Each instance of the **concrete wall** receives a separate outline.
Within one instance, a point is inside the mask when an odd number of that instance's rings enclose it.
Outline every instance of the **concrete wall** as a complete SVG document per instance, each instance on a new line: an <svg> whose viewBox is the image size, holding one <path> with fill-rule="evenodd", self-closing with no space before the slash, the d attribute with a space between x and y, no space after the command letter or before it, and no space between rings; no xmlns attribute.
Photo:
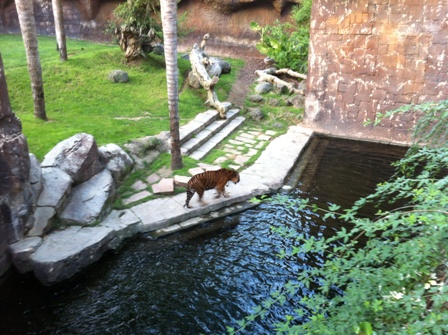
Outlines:
<svg viewBox="0 0 448 335"><path fill-rule="evenodd" d="M306 99L306 123L327 132L344 136L380 139L387 141L409 141L409 131L415 121L414 114L386 121L377 127L363 127L363 122L368 119L375 119L376 112L383 112L395 109L405 104L413 104L448 99L448 1L442 0L314 0L312 13L309 67L308 93Z"/></svg>

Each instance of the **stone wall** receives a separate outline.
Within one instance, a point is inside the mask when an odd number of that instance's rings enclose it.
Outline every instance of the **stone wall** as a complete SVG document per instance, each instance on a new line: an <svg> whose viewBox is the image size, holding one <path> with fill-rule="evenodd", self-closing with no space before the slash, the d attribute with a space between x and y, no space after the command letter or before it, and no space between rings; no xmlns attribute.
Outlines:
<svg viewBox="0 0 448 335"><path fill-rule="evenodd" d="M415 121L414 114L386 121L377 127L363 127L363 122L369 119L375 119L376 112L385 112L406 104L417 104L429 101L437 101L448 99L448 8L446 0L313 0L311 38L306 104L306 124L327 132L344 136L380 139L388 141L409 141L409 131Z"/></svg>

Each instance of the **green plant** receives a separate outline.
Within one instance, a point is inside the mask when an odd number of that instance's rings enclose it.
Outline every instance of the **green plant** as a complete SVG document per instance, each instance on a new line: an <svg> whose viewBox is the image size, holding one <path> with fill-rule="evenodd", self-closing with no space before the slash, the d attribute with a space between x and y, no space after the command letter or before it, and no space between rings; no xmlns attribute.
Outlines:
<svg viewBox="0 0 448 335"><path fill-rule="evenodd" d="M448 172L448 146L447 101L403 108L377 117L379 119L409 110L419 110L423 115L415 131L415 142L404 158L395 163L397 171L389 181L379 184L374 193L357 201L352 208L343 210L335 203L326 208L320 208L308 199L292 199L277 195L273 201L296 211L309 210L322 212L324 219L336 219L347 223L349 229L343 228L331 237L308 237L299 231L280 229L276 233L295 239L297 248L280 251L279 257L297 257L317 260L317 266L305 270L297 275L297 281L286 283L282 292L277 292L262 305L255 309L253 314L240 321L238 329L228 328L230 334L240 333L257 317L264 317L272 305L296 297L298 303L295 315L288 315L276 325L277 334L354 334L358 335L391 334L446 334L448 330ZM361 215L361 210L369 204L377 207L377 213L371 218ZM310 293L297 299L297 293L306 287ZM385 205L394 209L385 211Z"/></svg>
<svg viewBox="0 0 448 335"><path fill-rule="evenodd" d="M126 27L130 30L141 31L147 33L152 28L159 38L162 39L162 28L160 24L154 17L158 14L157 7L160 1L158 0L133 0L131 1L127 1L118 5L115 9L113 13L114 14L113 19L109 22L107 30L109 32L114 32L116 28Z"/></svg>
<svg viewBox="0 0 448 335"><path fill-rule="evenodd" d="M304 0L301 6L294 6L291 16L292 18L291 22L282 23L277 20L273 25L267 25L263 27L255 22L251 22L251 29L259 33L260 37L260 41L256 46L261 53L275 60L278 67L283 68L290 68L297 71L307 73L308 61L309 37L309 27L311 4L311 0Z"/></svg>

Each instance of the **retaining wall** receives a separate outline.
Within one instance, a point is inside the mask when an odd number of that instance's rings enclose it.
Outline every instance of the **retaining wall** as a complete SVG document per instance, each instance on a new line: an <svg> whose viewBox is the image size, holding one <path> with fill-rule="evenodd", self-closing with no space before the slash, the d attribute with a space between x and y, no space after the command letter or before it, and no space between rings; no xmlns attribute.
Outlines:
<svg viewBox="0 0 448 335"><path fill-rule="evenodd" d="M368 119L374 120L376 113L393 110L403 105L448 99L448 4L445 0L313 0L310 50L305 122L314 128L337 135L398 142L409 142L410 131L416 120L416 114L411 114L385 121L376 127L364 127L363 123Z"/></svg>

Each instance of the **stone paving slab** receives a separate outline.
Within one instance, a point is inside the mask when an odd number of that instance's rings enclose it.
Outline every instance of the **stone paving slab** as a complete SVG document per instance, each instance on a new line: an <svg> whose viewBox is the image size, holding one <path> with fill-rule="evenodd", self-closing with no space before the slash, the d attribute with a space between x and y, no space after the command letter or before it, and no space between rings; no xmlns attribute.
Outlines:
<svg viewBox="0 0 448 335"><path fill-rule="evenodd" d="M294 126L289 128L288 132L274 139L262 153L255 163L243 172L258 178L268 187L272 190L278 190L282 185L301 153L305 148L313 132L309 129L298 126Z"/></svg>

